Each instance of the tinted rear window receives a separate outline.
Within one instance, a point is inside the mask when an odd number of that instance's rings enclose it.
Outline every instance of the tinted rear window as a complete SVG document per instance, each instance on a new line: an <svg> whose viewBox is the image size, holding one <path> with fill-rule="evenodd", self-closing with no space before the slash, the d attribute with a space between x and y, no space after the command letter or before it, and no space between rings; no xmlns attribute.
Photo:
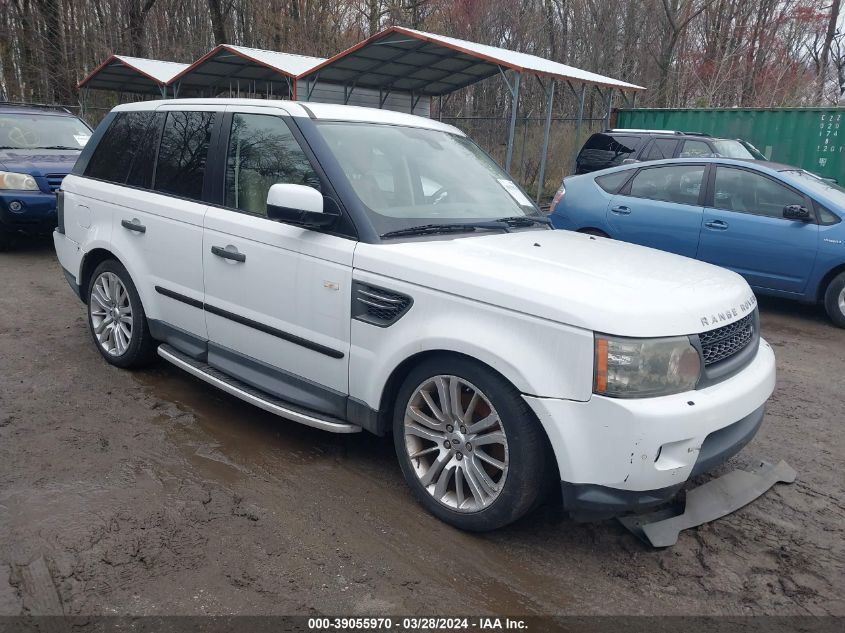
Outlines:
<svg viewBox="0 0 845 633"><path fill-rule="evenodd" d="M116 183L124 183L126 179L135 154L145 138L147 128L154 116L154 112L145 111L143 112L122 112L117 114L100 142L95 149L85 171L85 176Z"/></svg>
<svg viewBox="0 0 845 633"><path fill-rule="evenodd" d="M615 135L600 133L590 137L579 154L578 162L584 167L596 169L619 165L627 158L631 157L635 152L641 139L635 136Z"/></svg>
<svg viewBox="0 0 845 633"><path fill-rule="evenodd" d="M155 175L154 190L190 199L199 200L202 196L203 181L214 114L213 112L191 112L177 111L168 113L161 139Z"/></svg>

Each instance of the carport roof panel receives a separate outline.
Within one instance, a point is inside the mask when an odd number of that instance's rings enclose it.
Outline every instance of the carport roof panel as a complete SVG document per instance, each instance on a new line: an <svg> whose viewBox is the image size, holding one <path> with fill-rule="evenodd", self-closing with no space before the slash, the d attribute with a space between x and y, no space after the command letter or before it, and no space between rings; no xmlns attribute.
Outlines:
<svg viewBox="0 0 845 633"><path fill-rule="evenodd" d="M251 48L227 44L220 44L171 79L170 84L180 83L180 91L187 87L199 89L218 86L231 80L264 82L282 77L291 79L323 62L324 58Z"/></svg>
<svg viewBox="0 0 845 633"><path fill-rule="evenodd" d="M79 87L137 93L151 93L155 94L175 76L188 67L188 64L119 55L111 55L79 83Z"/></svg>
<svg viewBox="0 0 845 633"><path fill-rule="evenodd" d="M318 77L321 81L352 84L364 87L411 90L430 95L446 94L498 73L501 68L559 79L614 88L625 91L645 90L643 87L528 54L454 38L393 26L318 65L299 77L307 79Z"/></svg>

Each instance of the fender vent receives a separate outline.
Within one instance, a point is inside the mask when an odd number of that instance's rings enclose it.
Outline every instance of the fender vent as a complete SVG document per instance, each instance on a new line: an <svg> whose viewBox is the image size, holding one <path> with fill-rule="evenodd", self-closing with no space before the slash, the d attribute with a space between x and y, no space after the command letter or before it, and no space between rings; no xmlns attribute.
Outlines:
<svg viewBox="0 0 845 633"><path fill-rule="evenodd" d="M405 314L414 302L409 296L390 290L358 282L354 282L353 286L352 301L352 316L356 319L380 327L386 327L394 323Z"/></svg>

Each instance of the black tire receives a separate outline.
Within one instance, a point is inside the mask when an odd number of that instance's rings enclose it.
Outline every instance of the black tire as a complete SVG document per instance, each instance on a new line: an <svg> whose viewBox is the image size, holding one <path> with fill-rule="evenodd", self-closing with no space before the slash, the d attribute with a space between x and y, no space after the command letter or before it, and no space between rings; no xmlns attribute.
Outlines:
<svg viewBox="0 0 845 633"><path fill-rule="evenodd" d="M592 228L585 228L587 229L582 229L577 232L581 233L595 236L608 238L610 236L602 231L598 229Z"/></svg>
<svg viewBox="0 0 845 633"><path fill-rule="evenodd" d="M124 266L118 260L110 259L99 264L91 276L86 291L86 299L89 331L97 349L106 361L115 366L126 369L142 367L151 363L156 357L156 343L151 335L142 303L134 283ZM126 350L119 354L113 354L104 349L95 333L91 305L94 300L92 296L96 282L105 273L111 273L117 276L126 290L133 321L133 326Z"/></svg>
<svg viewBox="0 0 845 633"><path fill-rule="evenodd" d="M426 359L409 373L398 392L394 408L393 425L394 445L403 474L412 492L421 505L438 518L460 529L479 532L493 530L512 523L539 505L548 490L547 482L551 454L545 434L538 420L519 392L503 377L485 366L467 357L444 355ZM417 389L428 380L439 375L457 377L480 390L498 414L507 442L507 473L498 495L487 507L474 511L458 511L437 500L420 481L408 452L405 436L405 410ZM452 485L457 485L456 475L452 474Z"/></svg>
<svg viewBox="0 0 845 633"><path fill-rule="evenodd" d="M825 294L824 302L827 313L835 325L841 328L845 328L845 305L843 305L843 292L845 292L845 272L842 272L832 279L827 288Z"/></svg>

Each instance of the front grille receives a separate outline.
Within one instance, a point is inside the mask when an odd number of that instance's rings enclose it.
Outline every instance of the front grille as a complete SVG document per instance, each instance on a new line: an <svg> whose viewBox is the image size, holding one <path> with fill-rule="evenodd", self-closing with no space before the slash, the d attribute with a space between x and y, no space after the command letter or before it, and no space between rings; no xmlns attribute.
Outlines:
<svg viewBox="0 0 845 633"><path fill-rule="evenodd" d="M754 338L754 314L750 314L738 321L714 330L699 334L702 353L705 366L709 366L727 359L733 356L745 348Z"/></svg>
<svg viewBox="0 0 845 633"><path fill-rule="evenodd" d="M46 174L45 177L48 183L51 192L54 192L60 187L63 180L67 174Z"/></svg>
<svg viewBox="0 0 845 633"><path fill-rule="evenodd" d="M353 289L353 299L352 314L354 318L381 327L385 327L397 321L411 306L412 300L409 296L393 291L378 287L356 282Z"/></svg>

